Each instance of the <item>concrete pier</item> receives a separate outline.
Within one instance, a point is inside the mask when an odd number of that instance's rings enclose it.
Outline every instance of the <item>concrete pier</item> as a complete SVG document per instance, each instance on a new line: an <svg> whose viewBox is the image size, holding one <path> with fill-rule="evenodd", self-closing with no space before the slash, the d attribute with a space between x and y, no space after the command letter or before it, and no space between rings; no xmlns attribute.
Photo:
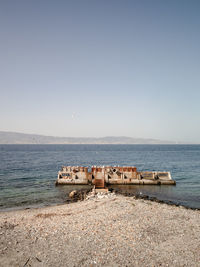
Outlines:
<svg viewBox="0 0 200 267"><path fill-rule="evenodd" d="M174 185L177 183L173 180L172 180L170 172L163 172L155 171L157 172L144 171L146 172L137 171L137 167L131 167L123 166L125 167L115 166L92 166L89 171L89 167L73 166L63 166L61 170L58 173L58 177L56 181L56 185L72 184L73 185L77 184L81 185L88 184L94 185L98 188L103 188L107 185L117 184L122 185L128 185L132 184L141 185Z"/></svg>

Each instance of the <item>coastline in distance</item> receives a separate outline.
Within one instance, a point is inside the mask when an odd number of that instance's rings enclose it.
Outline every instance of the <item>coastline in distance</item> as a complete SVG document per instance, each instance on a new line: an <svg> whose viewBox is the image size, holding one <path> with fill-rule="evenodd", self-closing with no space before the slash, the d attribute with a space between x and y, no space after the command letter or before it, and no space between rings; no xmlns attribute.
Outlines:
<svg viewBox="0 0 200 267"><path fill-rule="evenodd" d="M137 138L122 136L118 136L96 137L63 137L49 136L33 134L28 134L15 132L1 131L0 132L0 144L180 144L180 142L176 142L156 139L144 138Z"/></svg>

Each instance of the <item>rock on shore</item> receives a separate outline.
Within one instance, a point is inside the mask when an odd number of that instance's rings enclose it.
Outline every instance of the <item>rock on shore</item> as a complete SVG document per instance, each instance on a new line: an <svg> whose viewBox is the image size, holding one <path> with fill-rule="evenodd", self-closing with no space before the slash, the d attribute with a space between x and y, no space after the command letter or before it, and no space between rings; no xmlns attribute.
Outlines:
<svg viewBox="0 0 200 267"><path fill-rule="evenodd" d="M182 208L119 195L111 194L105 196L101 193L97 196L89 196L85 201L57 206L38 209L4 212L0 212L0 266L117 266L200 266L200 211Z"/></svg>

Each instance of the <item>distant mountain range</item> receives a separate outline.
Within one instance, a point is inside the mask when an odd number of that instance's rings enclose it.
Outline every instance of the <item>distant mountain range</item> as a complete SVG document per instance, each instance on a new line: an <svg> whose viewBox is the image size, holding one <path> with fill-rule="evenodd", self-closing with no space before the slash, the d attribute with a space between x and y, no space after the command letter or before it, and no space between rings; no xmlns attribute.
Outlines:
<svg viewBox="0 0 200 267"><path fill-rule="evenodd" d="M32 134L28 134L13 132L0 131L0 144L175 144L178 142L165 141L154 139L135 138L122 136L112 136L96 138L92 137L60 137L48 136Z"/></svg>

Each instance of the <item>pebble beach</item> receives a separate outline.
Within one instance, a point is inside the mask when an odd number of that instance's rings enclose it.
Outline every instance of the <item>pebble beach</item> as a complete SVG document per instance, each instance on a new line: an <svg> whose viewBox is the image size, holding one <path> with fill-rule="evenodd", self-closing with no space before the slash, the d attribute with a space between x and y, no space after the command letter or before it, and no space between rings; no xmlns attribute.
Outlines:
<svg viewBox="0 0 200 267"><path fill-rule="evenodd" d="M89 195L84 201L44 208L2 212L0 214L0 266L85 266L181 266L200 266L200 210L193 210L154 202L110 193L106 194Z"/></svg>

